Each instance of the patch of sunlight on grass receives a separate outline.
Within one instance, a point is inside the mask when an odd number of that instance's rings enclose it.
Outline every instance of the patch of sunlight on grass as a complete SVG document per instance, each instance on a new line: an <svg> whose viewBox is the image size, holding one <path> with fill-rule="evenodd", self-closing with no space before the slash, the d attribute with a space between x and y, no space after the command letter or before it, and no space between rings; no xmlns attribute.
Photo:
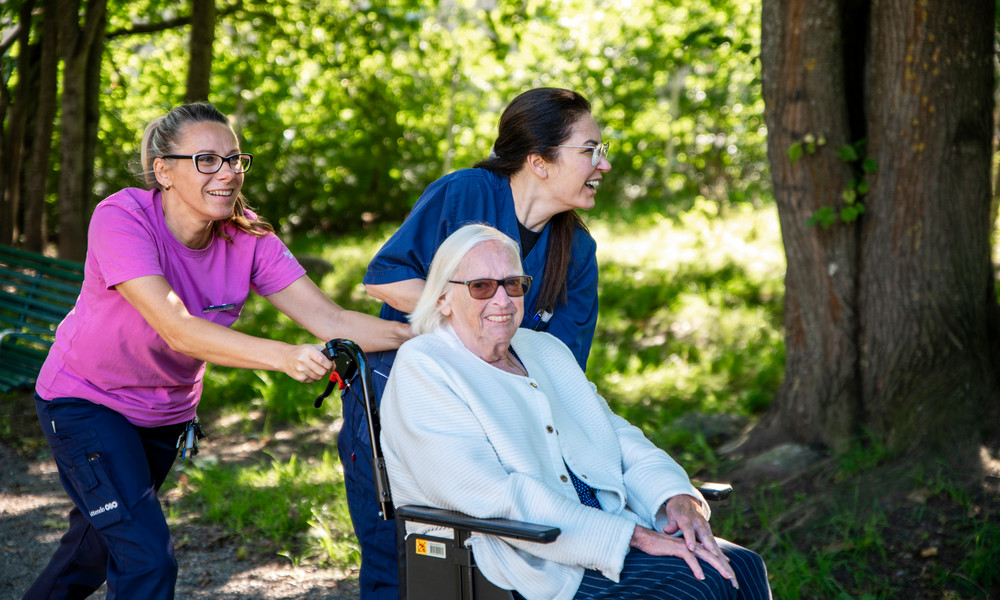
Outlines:
<svg viewBox="0 0 1000 600"><path fill-rule="evenodd" d="M173 509L179 519L187 513L202 513L205 520L225 526L246 538L261 537L270 540L278 553L290 557L296 562L314 562L322 565L357 566L358 554L346 502L342 471L334 453L325 452L320 457L301 459L294 455L285 461L277 460L245 466L226 464L206 464L186 469L189 490Z"/></svg>
<svg viewBox="0 0 1000 600"><path fill-rule="evenodd" d="M317 255L333 267L332 272L324 274L321 278L314 278L317 284L341 306L370 314L377 314L382 303L368 295L362 282L368 263L397 227L385 226L369 232L339 237L328 240L306 240L293 244L293 252L300 251Z"/></svg>
<svg viewBox="0 0 1000 600"><path fill-rule="evenodd" d="M736 205L720 216L712 203L700 201L689 211L673 218L650 214L630 223L594 222L591 229L598 242L600 269L600 314L587 372L616 411L638 425L655 440L675 419L688 412L727 413L750 416L764 411L777 391L784 371L784 349L781 329L784 263L776 210Z"/></svg>
<svg viewBox="0 0 1000 600"><path fill-rule="evenodd" d="M640 223L628 222L591 221L587 223L598 244L598 264L610 263L675 272L685 265L699 265L707 269L716 269L727 264L740 264L746 273L758 281L779 280L784 276L785 263L776 208L773 204L762 208L755 208L748 205L733 205L724 217L719 215L716 205L705 200L698 200L692 209L682 214L676 221L662 215L652 215Z"/></svg>

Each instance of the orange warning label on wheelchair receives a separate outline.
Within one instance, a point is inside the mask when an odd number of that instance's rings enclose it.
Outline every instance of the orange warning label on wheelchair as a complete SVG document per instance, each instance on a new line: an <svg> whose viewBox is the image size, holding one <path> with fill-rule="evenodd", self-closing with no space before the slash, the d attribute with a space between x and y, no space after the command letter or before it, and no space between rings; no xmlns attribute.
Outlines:
<svg viewBox="0 0 1000 600"><path fill-rule="evenodd" d="M446 545L442 543L420 538L416 538L415 541L415 553L419 555L440 558L446 558Z"/></svg>

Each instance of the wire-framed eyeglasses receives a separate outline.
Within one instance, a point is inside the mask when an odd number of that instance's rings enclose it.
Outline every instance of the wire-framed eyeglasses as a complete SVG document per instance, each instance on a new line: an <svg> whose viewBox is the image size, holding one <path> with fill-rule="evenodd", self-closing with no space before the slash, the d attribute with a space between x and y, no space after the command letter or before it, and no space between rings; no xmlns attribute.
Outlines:
<svg viewBox="0 0 1000 600"><path fill-rule="evenodd" d="M587 145L557 145L553 147L575 148L588 149L592 150L592 166L596 167L602 159L607 158L609 150L609 143L601 143L595 146Z"/></svg>
<svg viewBox="0 0 1000 600"><path fill-rule="evenodd" d="M228 163L233 172L237 174L242 174L247 172L251 167L253 158L253 154L243 153L235 154L225 157L212 153L201 153L192 155L164 155L159 158L168 159L191 159L197 171L204 174L214 174L220 171L224 163Z"/></svg>
<svg viewBox="0 0 1000 600"><path fill-rule="evenodd" d="M503 285L506 293L509 297L520 297L525 295L530 288L532 277L525 275L521 275L500 279L491 279L485 278L466 281L459 281L449 280L449 283L464 285L468 287L471 297L478 300L487 300L494 297L500 285Z"/></svg>

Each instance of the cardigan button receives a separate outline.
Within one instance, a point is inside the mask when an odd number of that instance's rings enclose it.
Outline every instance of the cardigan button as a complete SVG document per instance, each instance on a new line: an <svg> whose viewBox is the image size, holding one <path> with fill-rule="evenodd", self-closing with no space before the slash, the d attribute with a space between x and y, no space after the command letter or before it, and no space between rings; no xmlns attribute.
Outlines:
<svg viewBox="0 0 1000 600"><path fill-rule="evenodd" d="M552 433L554 432L554 428L550 425L546 426L546 431L551 434Z"/></svg>
<svg viewBox="0 0 1000 600"><path fill-rule="evenodd" d="M530 384L532 387L537 389L538 387L538 386L535 382L531 382Z"/></svg>
<svg viewBox="0 0 1000 600"><path fill-rule="evenodd" d="M562 482L566 482L568 481L568 477L565 475L561 475L560 478Z"/></svg>

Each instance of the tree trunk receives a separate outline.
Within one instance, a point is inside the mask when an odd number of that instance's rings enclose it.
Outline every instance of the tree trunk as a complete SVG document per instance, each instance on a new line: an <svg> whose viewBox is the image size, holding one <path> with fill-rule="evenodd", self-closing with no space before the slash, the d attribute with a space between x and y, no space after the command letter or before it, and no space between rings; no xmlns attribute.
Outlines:
<svg viewBox="0 0 1000 600"><path fill-rule="evenodd" d="M994 2L987 0L957 0L950 2L922 2L896 0L873 3L870 28L871 58L868 101L869 152L879 165L863 222L861 289L864 419L876 436L896 448L940 442L937 431L976 443L984 407L997 404L1000 393L991 362L990 324L997 305L989 301L993 284L990 249L993 46Z"/></svg>
<svg viewBox="0 0 1000 600"><path fill-rule="evenodd" d="M17 39L19 50L17 61L18 83L14 94L9 93L6 79L2 82L3 96L0 102L5 117L8 110L11 114L6 120L8 127L3 133L0 156L0 190L3 219L0 228L3 235L0 243L18 245L21 237L23 220L23 185L24 179L23 166L31 141L28 135L30 116L28 99L36 96L37 91L40 54L37 47L30 44L33 2L29 0L21 6Z"/></svg>
<svg viewBox="0 0 1000 600"><path fill-rule="evenodd" d="M191 0L191 24L189 68L186 87L185 103L208 100L210 91L210 79L213 56L213 48L217 15L215 0Z"/></svg>
<svg viewBox="0 0 1000 600"><path fill-rule="evenodd" d="M101 83L101 72L106 42L107 13L105 9L98 18L93 40L89 47L86 68L85 83L83 163L85 165L81 187L84 193L81 199L83 221L81 230L85 237L89 227L90 216L98 199L94 193L95 183L95 167L97 154L98 132L100 123L102 90Z"/></svg>
<svg viewBox="0 0 1000 600"><path fill-rule="evenodd" d="M83 28L79 23L79 0L60 0L60 47L64 65L60 145L60 179L58 188L59 224L59 255L67 259L83 261L86 251L87 212L93 190L87 186L92 179L88 172L93 172L93 149L86 145L92 142L88 136L87 112L88 98L87 82L92 50L97 42L103 39L98 35L105 21L106 0L91 0L86 6Z"/></svg>
<svg viewBox="0 0 1000 600"><path fill-rule="evenodd" d="M857 431L859 401L857 288L858 266L857 225L841 224L828 229L806 226L806 221L823 206L837 206L847 181L854 175L849 165L837 157L836 149L864 135L851 129L851 112L857 108L849 104L845 46L859 43L835 25L843 20L842 3L836 0L764 0L762 23L763 94L769 135L768 152L787 262L785 306L786 370L784 382L760 430L781 434L794 432L796 438L840 448ZM789 151L797 146L804 152L794 163ZM757 439L768 443L760 432Z"/></svg>
<svg viewBox="0 0 1000 600"><path fill-rule="evenodd" d="M57 104L58 52L58 8L56 0L43 0L42 7L41 31L39 36L40 60L36 101L33 108L35 113L32 144L27 163L24 190L24 219L23 248L41 253L46 247L46 224L45 203L51 166L51 143Z"/></svg>
<svg viewBox="0 0 1000 600"><path fill-rule="evenodd" d="M769 156L787 260L785 321L787 362L785 380L771 409L745 447L751 449L785 438L843 448L865 430L892 450L933 449L961 441L967 450L979 441L983 422L1000 401L996 355L998 309L992 280L989 239L993 5L985 0L956 0L931 3L915 0L763 0L762 69ZM866 210L856 222L844 222L838 212L850 203L842 194L852 188L852 179L871 186L859 200ZM835 219L828 227L805 224L823 206L833 207ZM858 161L836 151L847 144L861 150ZM873 174L860 168L865 153L878 168ZM803 151L799 160L789 160L790 147Z"/></svg>

